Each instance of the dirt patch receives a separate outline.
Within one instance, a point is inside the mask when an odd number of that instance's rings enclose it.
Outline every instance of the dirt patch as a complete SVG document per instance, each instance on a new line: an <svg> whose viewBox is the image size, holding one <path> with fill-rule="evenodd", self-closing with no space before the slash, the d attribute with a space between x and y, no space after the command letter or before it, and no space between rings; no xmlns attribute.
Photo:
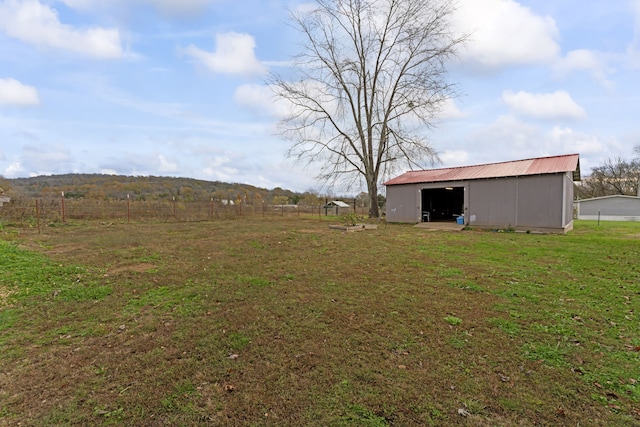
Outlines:
<svg viewBox="0 0 640 427"><path fill-rule="evenodd" d="M0 285L0 307L5 307L10 306L8 302L9 298L13 293L14 292L7 287L6 286Z"/></svg>
<svg viewBox="0 0 640 427"><path fill-rule="evenodd" d="M138 264L130 265L126 265L116 266L112 268L109 268L105 274L109 275L110 274L115 274L127 272L142 273L148 272L148 271L157 267L153 264L149 263L140 263Z"/></svg>
<svg viewBox="0 0 640 427"><path fill-rule="evenodd" d="M62 244L58 244L53 248L47 250L48 253L55 254L63 254L86 250L86 245L78 243L66 243Z"/></svg>

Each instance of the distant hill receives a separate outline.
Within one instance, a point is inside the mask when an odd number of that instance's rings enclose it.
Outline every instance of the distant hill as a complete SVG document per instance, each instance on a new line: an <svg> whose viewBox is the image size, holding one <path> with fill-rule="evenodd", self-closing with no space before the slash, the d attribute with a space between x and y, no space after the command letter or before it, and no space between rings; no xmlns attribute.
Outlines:
<svg viewBox="0 0 640 427"><path fill-rule="evenodd" d="M15 197L27 197L32 198L58 196L63 192L66 198L109 199L125 200L128 196L133 199L152 200L175 199L185 201L207 201L211 199L240 201L244 200L248 203L284 203L296 203L300 200L311 195L307 193L302 194L280 188L266 189L244 184L209 181L187 178L147 176L131 176L96 174L64 174L0 180L0 185L6 193Z"/></svg>

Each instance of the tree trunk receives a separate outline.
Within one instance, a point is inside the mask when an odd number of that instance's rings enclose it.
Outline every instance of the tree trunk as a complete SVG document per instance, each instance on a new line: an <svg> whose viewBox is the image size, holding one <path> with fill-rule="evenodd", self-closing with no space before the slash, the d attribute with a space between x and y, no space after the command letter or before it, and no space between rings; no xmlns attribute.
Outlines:
<svg viewBox="0 0 640 427"><path fill-rule="evenodd" d="M368 180L367 185L370 206L369 209L369 218L380 218L378 202L378 197L377 180Z"/></svg>

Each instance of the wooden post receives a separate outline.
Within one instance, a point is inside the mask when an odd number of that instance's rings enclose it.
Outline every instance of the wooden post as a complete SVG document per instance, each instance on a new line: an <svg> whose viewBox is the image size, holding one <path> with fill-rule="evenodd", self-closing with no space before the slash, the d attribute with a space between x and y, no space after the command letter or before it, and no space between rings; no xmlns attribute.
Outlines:
<svg viewBox="0 0 640 427"><path fill-rule="evenodd" d="M127 221L130 222L130 196L131 195L127 194Z"/></svg>
<svg viewBox="0 0 640 427"><path fill-rule="evenodd" d="M175 195L173 198L173 212L174 220L177 220L176 209L176 204Z"/></svg>
<svg viewBox="0 0 640 427"><path fill-rule="evenodd" d="M37 222L38 234L42 233L41 232L40 217L40 210L38 201L36 198L36 212Z"/></svg>
<svg viewBox="0 0 640 427"><path fill-rule="evenodd" d="M62 222L64 223L66 222L65 213L65 204L64 191L62 191L61 194L61 206Z"/></svg>

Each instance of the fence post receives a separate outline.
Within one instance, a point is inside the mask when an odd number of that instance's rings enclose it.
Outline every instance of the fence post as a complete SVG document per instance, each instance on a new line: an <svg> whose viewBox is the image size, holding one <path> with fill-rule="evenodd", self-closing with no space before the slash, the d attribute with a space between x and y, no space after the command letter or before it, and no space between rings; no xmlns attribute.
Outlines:
<svg viewBox="0 0 640 427"><path fill-rule="evenodd" d="M127 221L130 222L130 196L131 195L127 194Z"/></svg>
<svg viewBox="0 0 640 427"><path fill-rule="evenodd" d="M176 209L176 200L174 195L173 200L173 212L174 220L177 220Z"/></svg>
<svg viewBox="0 0 640 427"><path fill-rule="evenodd" d="M42 233L41 232L40 217L40 210L38 201L37 199L35 200L36 206L36 212L37 222L38 234Z"/></svg>
<svg viewBox="0 0 640 427"><path fill-rule="evenodd" d="M62 191L61 194L61 206L62 222L64 223L66 222L65 217L65 202L64 191Z"/></svg>

